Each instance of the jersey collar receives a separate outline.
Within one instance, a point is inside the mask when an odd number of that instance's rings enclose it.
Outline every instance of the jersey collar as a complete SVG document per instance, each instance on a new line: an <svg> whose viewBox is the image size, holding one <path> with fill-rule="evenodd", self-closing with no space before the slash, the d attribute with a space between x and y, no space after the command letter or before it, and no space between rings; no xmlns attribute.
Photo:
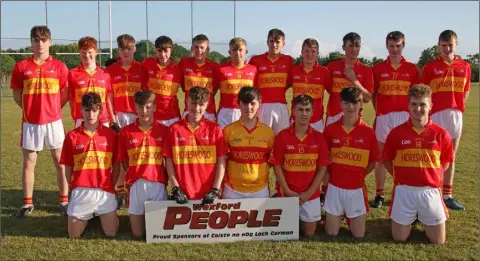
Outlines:
<svg viewBox="0 0 480 261"><path fill-rule="evenodd" d="M143 130L140 125L139 123L139 119L137 118L134 123L134 126L139 130L145 133L146 133L152 129L152 128L158 124L157 121L154 120L152 124L147 130Z"/></svg>
<svg viewBox="0 0 480 261"><path fill-rule="evenodd" d="M237 124L238 124L242 127L249 133L253 132L256 129L261 126L261 123L258 117L256 117L256 121L257 120L255 127L250 130L246 127L241 119L238 120Z"/></svg>
<svg viewBox="0 0 480 261"><path fill-rule="evenodd" d="M205 124L205 118L203 115L197 127L196 128L192 128L192 127L188 121L188 113L187 113L182 121L183 121L183 123L189 130L193 132L198 129L204 126Z"/></svg>
<svg viewBox="0 0 480 261"><path fill-rule="evenodd" d="M363 124L363 122L360 116L353 126L352 129L351 129L347 131L343 125L343 121L344 117L343 114L340 119L336 122L341 125L343 130L345 131L345 133L349 134L351 132L357 127L362 124Z"/></svg>
<svg viewBox="0 0 480 261"><path fill-rule="evenodd" d="M416 133L420 135L422 133L431 126L432 126L432 121L430 117L427 123L422 131L419 131L413 126L412 119L410 116L409 119L407 122L408 126L410 126Z"/></svg>

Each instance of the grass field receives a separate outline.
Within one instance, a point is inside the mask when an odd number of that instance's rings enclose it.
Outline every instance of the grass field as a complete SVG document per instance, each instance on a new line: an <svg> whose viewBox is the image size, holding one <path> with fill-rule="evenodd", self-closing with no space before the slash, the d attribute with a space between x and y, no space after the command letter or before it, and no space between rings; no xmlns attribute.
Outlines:
<svg viewBox="0 0 480 261"><path fill-rule="evenodd" d="M423 260L479 260L478 239L479 176L478 172L479 152L479 85L474 83L464 118L464 131L457 159L454 193L456 198L467 208L464 212L450 212L450 218L447 222L447 243L442 246L435 246L428 243L422 226L417 224L413 228L408 243L394 243L391 238L390 221L386 215L387 207L372 210L368 216L366 237L362 240L354 240L344 225L337 239L327 236L323 227L319 226L315 237L307 240L280 242L255 241L234 243L202 244L148 244L132 238L126 210L119 211L120 221L119 235L114 239L104 238L98 219L91 221L82 239L72 240L67 239L66 218L59 215L57 208L58 200L54 169L48 151L43 151L39 154L36 172L34 199L35 209L31 216L24 220L18 220L12 216L22 204L23 198L21 183L22 158L19 144L21 111L14 103L11 97L2 97L1 140L1 189L2 260L21 259L103 260L138 259L183 260ZM373 111L370 103L364 106L364 120L371 125L373 121ZM373 173L367 177L368 196L372 199L375 189ZM68 108L64 108L65 127L68 131L74 126L69 116ZM391 191L391 180L389 176L386 183L387 200Z"/></svg>

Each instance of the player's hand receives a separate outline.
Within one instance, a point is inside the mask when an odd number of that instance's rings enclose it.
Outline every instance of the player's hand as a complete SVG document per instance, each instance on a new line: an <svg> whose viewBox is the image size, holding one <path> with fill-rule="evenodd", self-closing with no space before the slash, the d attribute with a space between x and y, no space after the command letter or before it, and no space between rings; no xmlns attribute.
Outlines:
<svg viewBox="0 0 480 261"><path fill-rule="evenodd" d="M344 73L347 78L352 82L354 82L358 79L357 78L354 71L353 72L353 67L349 67L345 66L345 68Z"/></svg>
<svg viewBox="0 0 480 261"><path fill-rule="evenodd" d="M204 197L202 201L202 205L207 204L213 204L215 199L216 198L217 198L219 193L217 192L220 191L216 188L212 188Z"/></svg>
<svg viewBox="0 0 480 261"><path fill-rule="evenodd" d="M299 195L299 199L300 205L301 205L306 202L308 201L311 196L309 193L304 192L300 194Z"/></svg>
<svg viewBox="0 0 480 261"><path fill-rule="evenodd" d="M181 189L180 187L176 186L172 188L172 198L179 204L184 204L188 203L188 198Z"/></svg>
<svg viewBox="0 0 480 261"><path fill-rule="evenodd" d="M121 129L118 123L114 122L110 124L110 128L114 130L118 133L122 130Z"/></svg>

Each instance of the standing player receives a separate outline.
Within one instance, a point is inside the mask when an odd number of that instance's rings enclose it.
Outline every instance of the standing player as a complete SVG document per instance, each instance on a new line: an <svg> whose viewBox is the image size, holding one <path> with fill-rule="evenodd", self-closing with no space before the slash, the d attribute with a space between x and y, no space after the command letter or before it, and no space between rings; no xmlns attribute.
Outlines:
<svg viewBox="0 0 480 261"><path fill-rule="evenodd" d="M227 125L238 120L240 117L240 109L238 109L238 103L237 98L239 92L242 87L247 86L253 87L256 80L257 70L254 65L244 64L247 52L247 42L243 39L238 37L231 40L229 44L229 50L230 60L226 64L219 67L214 78L214 89L220 89L220 102L218 116L218 124L223 128Z"/></svg>
<svg viewBox="0 0 480 261"><path fill-rule="evenodd" d="M314 103L313 106L315 109L311 118L311 126L319 132L323 132L324 127L323 116L324 109L323 108L323 100L326 87L331 85L331 77L328 69L317 62L318 52L318 41L312 38L306 38L302 45L302 52L303 62L293 68L291 72L293 95L293 100L297 95L306 94L313 98Z"/></svg>
<svg viewBox="0 0 480 261"><path fill-rule="evenodd" d="M273 129L262 123L260 121L257 115L262 99L262 95L258 89L253 87L243 87L238 94L238 104L241 111L241 115L240 120L228 125L224 129L224 139L228 146L229 152L227 156L227 162L226 179L222 195L226 199L251 198L267 198L270 196L269 191L269 174L270 166L268 162L268 157L274 144L275 136Z"/></svg>
<svg viewBox="0 0 480 261"><path fill-rule="evenodd" d="M405 38L404 34L398 31L393 31L388 34L386 38L386 46L389 54L386 60L373 66L374 82L374 90L372 96L372 103L374 104L376 115L374 127L378 142L380 153L382 153L385 141L388 134L393 128L407 121L409 117L408 108L408 90L411 86L420 82L419 72L416 65L405 60L402 54L405 44ZM384 187L386 171L382 163L378 162L375 168L376 196L371 206L377 208L382 206L384 202Z"/></svg>
<svg viewBox="0 0 480 261"><path fill-rule="evenodd" d="M213 88L213 75L219 65L206 57L209 51L209 40L206 35L201 34L196 36L192 40L192 45L191 50L193 53L193 57L186 57L181 59L178 65L180 72L181 85L185 95L185 105L183 117L188 113L188 108L187 104L188 92L192 87L197 86L203 87L208 89L210 93L210 96L207 109L204 115L205 118L216 122L216 111L215 94L218 90Z"/></svg>
<svg viewBox="0 0 480 261"><path fill-rule="evenodd" d="M345 87L340 93L342 111L344 115L340 120L330 125L325 129L324 136L329 147L332 163L330 167L330 172L324 208L326 215L326 228L327 234L334 236L338 235L342 216L344 213L349 220L349 226L352 233L355 238L363 238L365 232L366 218L369 210L367 202L368 202L365 184L365 176L375 168L375 163L381 160L375 133L371 128L361 120L359 115L363 105L362 98L362 92L359 88L353 87Z"/></svg>
<svg viewBox="0 0 480 261"><path fill-rule="evenodd" d="M96 57L98 53L97 46L97 41L95 38L87 36L80 39L78 45L80 56L81 64L75 68L70 70L68 75L69 91L69 98L72 117L75 123L75 127L79 127L83 119L81 109L82 95L88 92L95 92L99 94L102 100L102 108L99 120L102 125L109 126L110 121L112 124L112 128L119 131L113 111L113 94L111 88L111 84L110 75L103 70L100 66L96 64Z"/></svg>
<svg viewBox="0 0 480 261"><path fill-rule="evenodd" d="M206 88L195 86L189 90L189 96L187 101L188 107L188 113L185 118L177 122L170 127L164 143L164 147L163 154L166 158L166 167L172 189L173 197L177 203L183 204L188 202L188 200L198 200L203 198L202 204L212 204L214 199L218 197L219 190L225 173L225 162L226 147L223 136L222 130L217 123L207 120L203 116L207 108L210 93Z"/></svg>
<svg viewBox="0 0 480 261"><path fill-rule="evenodd" d="M65 168L66 177L70 184L71 194L70 203L68 207L68 233L70 238L79 238L85 229L89 220L95 215L99 216L105 236L114 237L118 230L119 223L116 212L117 206L114 191L114 185L118 176L120 165L116 160L117 132L100 124L99 119L103 107L100 95L95 92L88 92L82 96L81 109L83 120L78 127L68 133L64 142L60 162Z"/></svg>
<svg viewBox="0 0 480 261"><path fill-rule="evenodd" d="M469 96L471 75L471 68L469 63L454 55L458 44L457 36L455 32L451 30L444 30L439 37L438 44L440 51L440 56L434 60L427 63L423 68L422 81L433 89L432 99L433 105L431 119L445 129L449 133L453 140L453 145L454 155L457 152L462 132L463 120L463 115L466 103ZM449 166L445 173L443 188L443 196L446 206L454 210L465 210L464 206L460 205L453 196L453 183L455 168L455 162L452 162Z"/></svg>
<svg viewBox="0 0 480 261"><path fill-rule="evenodd" d="M13 91L13 99L22 110L22 125L21 144L23 157L22 178L22 184L24 199L24 204L16 215L19 219L27 216L34 210L33 199L34 172L37 160L37 153L43 150L43 144L49 150L57 173L57 182L60 194L60 207L62 214L66 215L68 200L68 184L65 178L64 168L58 164L65 135L62 120L61 108L68 100L67 82L68 70L65 64L51 57L49 53L49 48L51 44L51 32L47 26L35 26L31 29L30 34L33 56L16 64L13 70L10 87Z"/></svg>
<svg viewBox="0 0 480 261"><path fill-rule="evenodd" d="M128 194L128 212L130 215L130 220L132 232L135 237L140 238L145 235L145 209L144 205L145 201L158 201L167 199L166 185L168 181L163 163L164 159L162 153L164 140L167 133L167 127L156 122L153 115L155 111L155 96L150 90L142 90L135 93L134 98L138 119L133 123L123 128L119 135L118 150L119 161L122 162L123 168L127 171L125 177Z"/></svg>
<svg viewBox="0 0 480 261"><path fill-rule="evenodd" d="M155 120L168 127L180 119L179 103L178 102L177 96L180 80L180 74L177 66L171 57L173 46L173 41L168 36L160 36L155 41L156 57L150 57L144 60L142 64L143 67L147 73L147 81L146 88L152 91L156 96L156 105Z"/></svg>
<svg viewBox="0 0 480 261"><path fill-rule="evenodd" d="M441 244L445 243L446 231L445 222L448 217L448 212L443 201L440 189L444 172L454 159L452 140L448 132L428 118L432 107L431 96L432 92L429 86L421 84L416 84L409 89L409 103L410 119L406 122L392 130L387 138L383 154L383 162L388 172L393 173L394 187L389 213L392 220L392 236L395 241L406 241L411 231L411 224L417 219L424 224L427 237L432 243Z"/></svg>
<svg viewBox="0 0 480 261"><path fill-rule="evenodd" d="M270 127L272 127L276 134L281 130L289 126L288 113L288 109L286 103L285 92L290 86L289 77L289 73L293 65L293 58L288 55L282 54L281 51L285 45L285 36L284 32L278 29L271 29L268 33L267 38L268 52L253 57L249 60L249 64L253 65L257 68L258 78L255 87L259 88L262 94L263 99L259 113L259 117L262 122Z"/></svg>
<svg viewBox="0 0 480 261"><path fill-rule="evenodd" d="M296 120L289 128L283 130L276 136L275 143L269 162L273 164L276 177L280 187L278 192L279 196L292 197L299 197L300 209L299 213L300 217L300 226L302 233L306 236L313 236L315 232L317 223L321 218L321 207L319 197L319 187L326 173L328 164L330 164L327 145L322 134L311 127L310 122L314 108L313 107L313 100L310 96L302 94L296 97L293 101L293 113Z"/></svg>

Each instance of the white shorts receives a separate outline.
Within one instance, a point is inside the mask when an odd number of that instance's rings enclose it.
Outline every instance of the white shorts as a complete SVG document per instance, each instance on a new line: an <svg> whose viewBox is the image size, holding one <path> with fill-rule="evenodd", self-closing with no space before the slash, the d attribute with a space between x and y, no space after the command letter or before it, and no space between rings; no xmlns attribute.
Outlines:
<svg viewBox="0 0 480 261"><path fill-rule="evenodd" d="M128 213L135 215L145 215L145 209L144 205L146 201L160 201L168 199L166 188L164 184L158 182L150 181L143 179L139 179L130 187L129 192L129 200Z"/></svg>
<svg viewBox="0 0 480 261"><path fill-rule="evenodd" d="M214 122L216 122L216 118L215 114L205 112L204 115L205 118ZM182 119L185 118L185 117L188 113L188 111L184 111L183 116L182 114Z"/></svg>
<svg viewBox="0 0 480 261"><path fill-rule="evenodd" d="M218 114L218 118L217 122L221 127L222 129L226 126L240 119L241 113L240 109L224 108L223 108L219 110Z"/></svg>
<svg viewBox="0 0 480 261"><path fill-rule="evenodd" d="M324 210L330 214L337 216L341 216L345 213L348 218L354 218L366 214L368 209L366 192L363 188L355 189L343 189L335 186L331 184L328 184L327 194L326 194L324 206Z"/></svg>
<svg viewBox="0 0 480 261"><path fill-rule="evenodd" d="M343 112L339 113L333 116L328 116L327 114L326 119L326 125L325 127L331 124L336 122L343 116Z"/></svg>
<svg viewBox="0 0 480 261"><path fill-rule="evenodd" d="M178 117L175 117L175 118L167 120L157 120L157 123L161 124L167 127L171 126L174 123L180 120Z"/></svg>
<svg viewBox="0 0 480 261"><path fill-rule="evenodd" d="M82 123L83 121L83 119L77 119L75 122L75 128L79 127ZM104 126L109 127L110 127L108 122L103 123Z"/></svg>
<svg viewBox="0 0 480 261"><path fill-rule="evenodd" d="M224 184L224 187L222 193L222 199L234 199L255 198L269 198L269 191L268 186L256 192L250 193L245 193L236 191L226 184Z"/></svg>
<svg viewBox="0 0 480 261"><path fill-rule="evenodd" d="M376 116L375 121L375 132L377 139L378 143L379 142L385 143L387 137L391 130L396 127L404 123L408 120L410 116L408 112L391 112L389 113L384 115Z"/></svg>
<svg viewBox="0 0 480 261"><path fill-rule="evenodd" d="M278 103L263 103L260 107L258 114L260 121L274 130L275 134L278 134L282 130L289 127L289 118L288 109L286 104Z"/></svg>
<svg viewBox="0 0 480 261"><path fill-rule="evenodd" d="M137 114L132 113L118 112L116 114L116 118L117 122L121 128L122 128L133 123L134 123L137 118Z"/></svg>
<svg viewBox="0 0 480 261"><path fill-rule="evenodd" d="M82 220L88 220L94 217L94 215L98 216L112 212L117 210L117 202L113 193L110 193L98 188L77 187L73 191L72 190L67 212L69 216L75 217Z"/></svg>
<svg viewBox="0 0 480 261"><path fill-rule="evenodd" d="M462 135L463 115L461 111L454 109L447 109L440 111L433 114L431 116L432 121L439 125L443 128L448 131L452 139L458 138Z"/></svg>
<svg viewBox="0 0 480 261"><path fill-rule="evenodd" d="M320 198L315 198L317 199L310 200L301 205L299 211L299 217L301 221L306 222L315 222L321 220L321 213Z"/></svg>
<svg viewBox="0 0 480 261"><path fill-rule="evenodd" d="M438 225L446 221L448 217L448 211L445 205L439 188L425 187L415 187L403 185L395 186L395 188L389 213L392 220L401 225L410 225L415 221L418 214L418 220L425 225Z"/></svg>
<svg viewBox="0 0 480 261"><path fill-rule="evenodd" d="M44 144L46 148L50 150L60 148L62 148L65 136L65 133L63 125L62 120L58 120L53 122L39 125L24 122L22 125L22 133L21 142L22 148L33 151L42 151Z"/></svg>

